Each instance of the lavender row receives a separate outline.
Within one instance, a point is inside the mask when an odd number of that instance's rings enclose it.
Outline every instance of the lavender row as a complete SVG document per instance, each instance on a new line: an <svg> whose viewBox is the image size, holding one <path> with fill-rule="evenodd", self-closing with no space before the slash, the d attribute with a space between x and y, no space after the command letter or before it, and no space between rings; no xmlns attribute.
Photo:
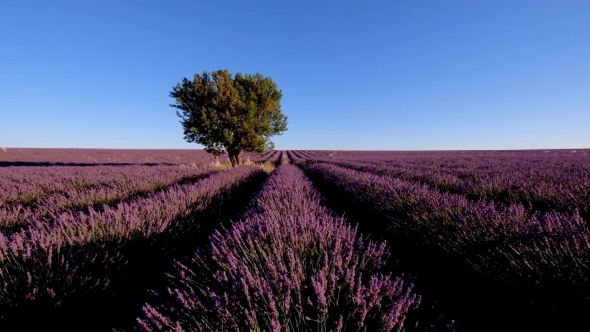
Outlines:
<svg viewBox="0 0 590 332"><path fill-rule="evenodd" d="M334 157L332 156L334 155L330 156L331 153L327 151L305 151L304 154L310 158L319 158L330 157Z"/></svg>
<svg viewBox="0 0 590 332"><path fill-rule="evenodd" d="M176 149L172 150L160 149L156 150L152 149L75 149L31 148L8 148L0 152L0 165L50 165L52 164L57 165L70 164L79 165L106 164L110 165L137 164L190 164L194 163L199 164L209 163L213 160L212 155L201 149ZM227 156L220 156L220 161L227 161Z"/></svg>
<svg viewBox="0 0 590 332"><path fill-rule="evenodd" d="M288 151L281 151L280 157L278 162L276 163L285 164L289 164L291 161L287 152Z"/></svg>
<svg viewBox="0 0 590 332"><path fill-rule="evenodd" d="M175 185L165 190L128 203L121 203L114 207L106 207L102 212L90 209L89 213L69 212L50 222L43 220L34 221L29 228L7 236L0 235L0 306L4 308L17 306L32 301L38 301L58 304L73 294L99 292L107 288L114 277L115 281L127 263L123 248L129 243L141 239L149 239L164 234L171 238L199 227L199 221L189 217L196 212L205 209L212 197L237 185L249 177L261 172L257 167L242 167L228 171L220 171L194 184Z"/></svg>
<svg viewBox="0 0 590 332"><path fill-rule="evenodd" d="M284 158L283 157L284 151L274 150L270 150L261 155L259 154L252 154L246 159L249 161L257 163L281 163Z"/></svg>
<svg viewBox="0 0 590 332"><path fill-rule="evenodd" d="M287 155L289 159L292 163L295 163L305 161L305 158L304 158L299 154L295 151L289 150L287 151Z"/></svg>
<svg viewBox="0 0 590 332"><path fill-rule="evenodd" d="M399 331L403 326L406 313L419 304L420 298L412 293L412 285L390 275L381 273L388 256L385 244L364 241L343 219L334 216L321 205L319 195L300 170L290 165L281 165L270 177L254 200L246 218L229 229L213 234L209 248L198 252L190 259L175 264L175 270L170 276L169 295L161 297L144 307L144 316L138 321L144 331L242 331L342 331L346 330L369 331Z"/></svg>
<svg viewBox="0 0 590 332"><path fill-rule="evenodd" d="M522 205L500 206L484 201L470 202L464 196L438 192L426 186L389 177L380 176L327 164L317 164L306 167L306 171L314 181L343 212L352 214L369 229L389 240L406 246L406 250L418 256L416 264L438 267L441 261L448 263L446 269L434 273L445 274L450 279L462 280L466 283L457 287L470 286L469 290L475 293L493 289L495 294L487 294L499 298L511 298L518 303L532 306L535 313L557 311L562 313L588 306L590 298L587 269L587 258L590 253L590 232L586 224L577 214L565 215L557 213L530 214ZM481 296L482 301L494 302ZM537 318L544 319L541 313Z"/></svg>
<svg viewBox="0 0 590 332"><path fill-rule="evenodd" d="M149 177L178 176L191 172L194 168L174 166L160 166L154 167L133 165L135 166L94 166L90 167L72 166L36 167L0 167L0 206L14 204L29 205L47 196L61 191L75 189L92 188L100 186L115 186L126 183L137 177L151 178Z"/></svg>
<svg viewBox="0 0 590 332"><path fill-rule="evenodd" d="M485 150L463 151L459 150L453 151L340 151L318 150L306 150L304 152L312 156L319 157L334 157L334 159L359 160L370 160L393 161L404 159L420 159L422 158L432 160L476 160L482 158L488 158L508 160L513 159L541 159L568 160L573 161L590 160L590 149L580 149L566 150L553 149L549 150Z"/></svg>
<svg viewBox="0 0 590 332"><path fill-rule="evenodd" d="M271 163L275 164L281 161L281 151L275 151L275 153L266 160L267 163Z"/></svg>
<svg viewBox="0 0 590 332"><path fill-rule="evenodd" d="M183 169L176 167L171 169L167 168L134 176L122 170L111 183L80 188L65 189L46 196L29 205L17 204L0 206L0 229L5 234L18 230L35 220L43 220L47 222L59 218L60 214L70 211L85 211L91 208L98 210L102 209L104 205L114 205L120 202L132 199L141 195L145 195L150 192L163 189L175 183L180 183L188 181L195 181L204 175L208 170L204 168L189 168Z"/></svg>
<svg viewBox="0 0 590 332"><path fill-rule="evenodd" d="M280 160L281 155L281 151L274 151L273 153L268 159L264 160L264 162L273 163L278 163Z"/></svg>
<svg viewBox="0 0 590 332"><path fill-rule="evenodd" d="M306 160L316 158L314 157L305 151L295 150L293 150L291 151L293 155L302 160Z"/></svg>
<svg viewBox="0 0 590 332"><path fill-rule="evenodd" d="M506 204L522 204L535 211L548 212L553 211L565 213L579 212L583 219L589 222L590 214L590 164L576 163L559 161L551 162L539 160L535 161L519 159L501 163L497 160L490 159L471 163L455 161L453 165L449 165L450 161L441 164L412 160L391 161L386 163L381 161L329 161L339 165L355 169L389 176L409 181L424 183L440 191L466 195L469 199L476 200L484 199Z"/></svg>
<svg viewBox="0 0 590 332"><path fill-rule="evenodd" d="M276 151L272 150L268 150L270 151L267 151L263 154L254 154L249 157L249 160L253 162L259 163L260 162L264 162Z"/></svg>
<svg viewBox="0 0 590 332"><path fill-rule="evenodd" d="M588 227L576 213L570 215L555 213L540 214L536 213L530 214L523 205L497 206L488 201L471 202L461 195L442 193L423 185L394 178L356 171L329 164L315 164L306 169L324 182L328 181L340 188L344 189L361 204L369 204L393 217L403 217L412 222L405 223L400 220L396 222L396 227L402 227L405 233L412 234L431 240L427 243L442 247L447 251L465 254L464 249L485 243L493 245L508 239L519 238L529 235L542 236L554 236L587 235ZM434 224L438 228L431 228Z"/></svg>

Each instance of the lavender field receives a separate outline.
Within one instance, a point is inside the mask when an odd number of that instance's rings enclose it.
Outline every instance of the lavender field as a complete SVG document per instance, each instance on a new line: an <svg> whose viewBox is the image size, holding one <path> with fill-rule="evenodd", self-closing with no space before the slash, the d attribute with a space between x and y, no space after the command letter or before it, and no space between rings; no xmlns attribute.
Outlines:
<svg viewBox="0 0 590 332"><path fill-rule="evenodd" d="M300 331L481 331L588 330L586 314L590 308L590 150L468 151L418 151L414 152L289 150L241 154L242 166L229 169L227 157L214 158L200 150L11 149L0 150L0 331L8 331Z"/></svg>

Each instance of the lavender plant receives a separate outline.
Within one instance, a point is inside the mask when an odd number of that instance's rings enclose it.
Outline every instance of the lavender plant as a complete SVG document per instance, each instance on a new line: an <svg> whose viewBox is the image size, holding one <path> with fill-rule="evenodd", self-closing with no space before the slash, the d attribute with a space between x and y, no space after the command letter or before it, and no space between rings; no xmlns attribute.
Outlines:
<svg viewBox="0 0 590 332"><path fill-rule="evenodd" d="M590 290L588 286L588 259L590 251L590 232L584 220L576 213L570 215L552 212L544 214L532 213L520 205L498 206L492 202L482 201L473 202L460 195L439 192L423 185L385 176L380 176L327 164L316 164L306 168L308 173L332 199L340 204L339 209L356 210L355 220L363 223L363 214L370 217L372 230L389 240L403 243L404 249L415 254L413 258L423 271L428 266L442 268L446 263L445 280L464 280L464 284L455 286L483 292L494 289L489 302L504 299L516 300L539 317L552 310L564 313L588 306L590 298ZM463 311L467 309L464 304L458 303Z"/></svg>
<svg viewBox="0 0 590 332"><path fill-rule="evenodd" d="M341 331L352 329L362 331L398 331L402 329L406 313L420 303L420 297L412 293L412 285L390 275L381 273L388 257L385 244L368 241L357 235L356 230L324 208L317 193L301 171L291 165L281 165L271 176L253 203L244 220L223 231L213 234L209 248L182 262L176 262L174 272L170 274L170 285L167 296L144 306L144 316L137 321L144 331L213 331Z"/></svg>
<svg viewBox="0 0 590 332"><path fill-rule="evenodd" d="M99 166L95 167L86 167L85 177L81 179L61 178L60 173L47 175L44 177L53 177L53 186L50 190L38 190L34 195L34 200L27 204L23 202L0 204L0 229L5 235L27 226L30 221L40 219L49 220L57 217L62 213L70 211L86 211L91 207L95 210L100 210L105 205L113 206L120 202L128 201L143 195L166 188L176 183L180 184L198 180L206 175L209 170L205 168L181 168L177 166L148 167L143 166ZM12 186L13 192L22 192L23 186ZM31 180L36 182L35 173L31 173Z"/></svg>
<svg viewBox="0 0 590 332"><path fill-rule="evenodd" d="M585 221L590 215L590 163L581 160L564 162L535 158L520 158L504 161L494 158L488 158L475 162L463 161L457 158L434 163L424 159L405 159L394 161L358 160L350 161L346 160L328 161L336 165L424 184L443 192L461 194L472 200L484 199L504 204L521 204L533 211L572 213L577 210Z"/></svg>
<svg viewBox="0 0 590 332"><path fill-rule="evenodd" d="M112 281L117 279L127 263L124 249L127 244L139 238L148 240L163 234L172 239L178 233L188 232L192 229L200 226L197 221L190 219L190 215L207 207L212 197L234 186L252 175L261 172L257 167L243 167L228 171L221 171L194 184L176 185L168 189L131 202L120 203L114 207L105 207L101 212L90 208L88 212L72 212L64 213L51 220L40 219L31 221L30 227L9 235L0 234L0 307L4 308L17 306L28 301L46 301L59 305L62 300L75 293L91 293L105 290Z"/></svg>

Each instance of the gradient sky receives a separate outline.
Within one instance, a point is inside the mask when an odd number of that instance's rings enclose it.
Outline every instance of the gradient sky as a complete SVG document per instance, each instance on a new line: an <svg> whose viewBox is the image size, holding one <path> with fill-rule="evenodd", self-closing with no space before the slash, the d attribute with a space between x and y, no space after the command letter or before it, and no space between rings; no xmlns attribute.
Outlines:
<svg viewBox="0 0 590 332"><path fill-rule="evenodd" d="M0 2L0 147L173 148L201 148L183 140L182 129L168 93L174 84L204 70L228 69L232 72L259 73L273 78L283 92L282 109L289 119L289 131L273 139L277 149L371 149L386 150L572 148L590 147L590 0L500 0L278 1L147 1L109 0L43 1L9 0Z"/></svg>

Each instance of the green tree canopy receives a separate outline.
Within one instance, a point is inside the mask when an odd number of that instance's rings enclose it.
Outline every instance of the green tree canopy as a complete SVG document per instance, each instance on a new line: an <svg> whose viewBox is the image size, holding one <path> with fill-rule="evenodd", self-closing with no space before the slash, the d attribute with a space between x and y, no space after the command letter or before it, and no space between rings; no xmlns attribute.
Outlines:
<svg viewBox="0 0 590 332"><path fill-rule="evenodd" d="M237 73L233 78L228 70L219 70L212 73L205 71L201 74L195 74L192 81L186 78L176 85L170 93L170 97L175 99L177 103L169 105L177 109L177 115L182 118L181 122L183 126L185 140L203 145L206 151L217 156L224 153L224 148L233 166L240 164L239 153L244 152L262 152L266 149L273 149L274 145L270 137L281 134L287 130L287 117L282 114L280 103L282 93L272 79L265 77L258 73L254 75Z"/></svg>

